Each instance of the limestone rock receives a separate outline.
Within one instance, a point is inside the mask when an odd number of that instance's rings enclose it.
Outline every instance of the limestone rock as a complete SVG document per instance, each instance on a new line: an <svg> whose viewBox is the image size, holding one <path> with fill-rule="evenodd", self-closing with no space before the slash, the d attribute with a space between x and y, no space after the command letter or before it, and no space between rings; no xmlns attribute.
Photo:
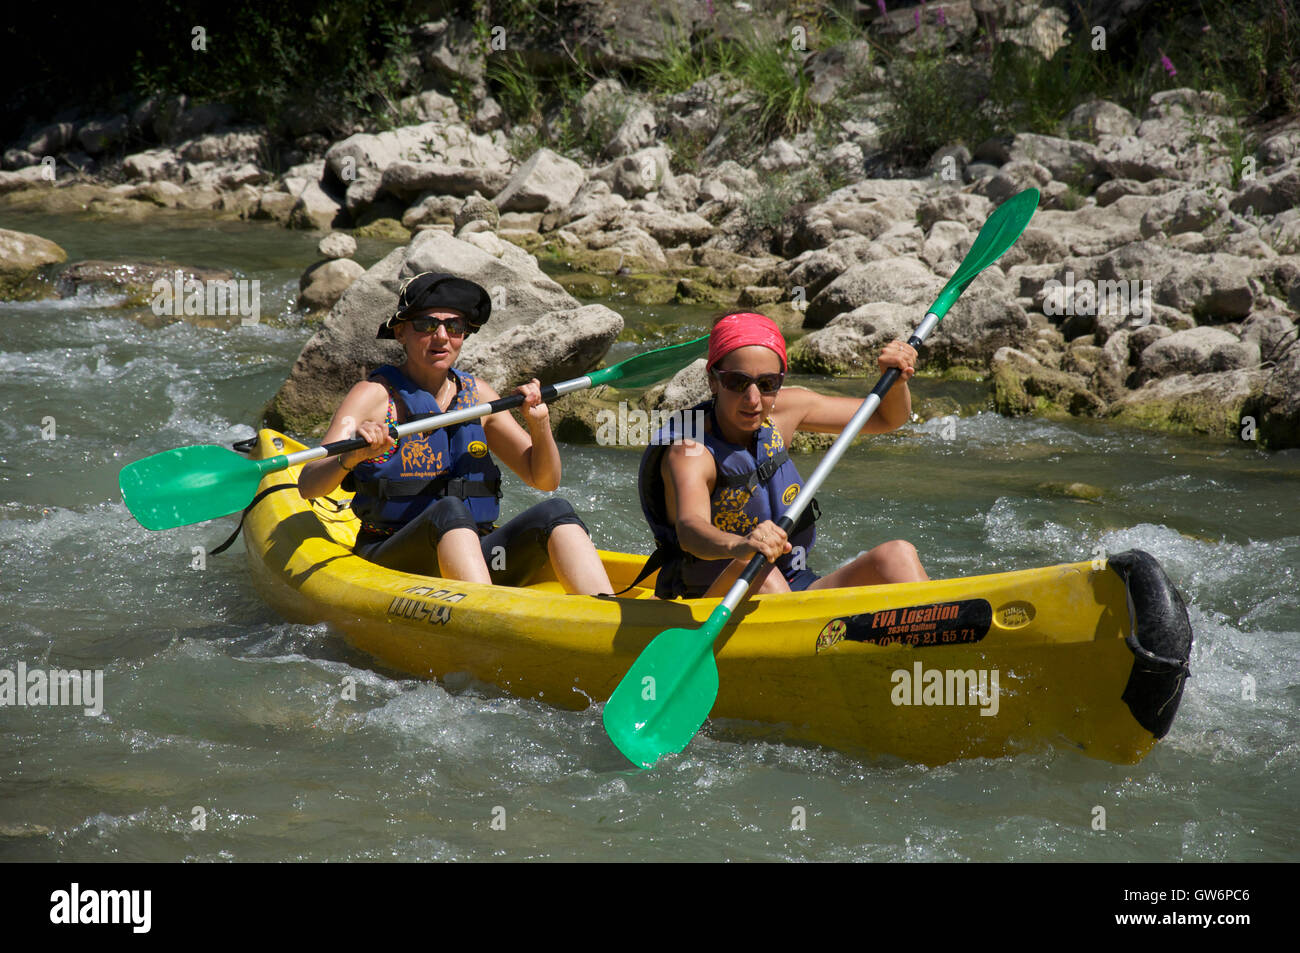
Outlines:
<svg viewBox="0 0 1300 953"><path fill-rule="evenodd" d="M317 263L309 268L300 279L300 302L307 310L325 310L332 308L348 287L366 271L363 267L349 258L340 257Z"/></svg>

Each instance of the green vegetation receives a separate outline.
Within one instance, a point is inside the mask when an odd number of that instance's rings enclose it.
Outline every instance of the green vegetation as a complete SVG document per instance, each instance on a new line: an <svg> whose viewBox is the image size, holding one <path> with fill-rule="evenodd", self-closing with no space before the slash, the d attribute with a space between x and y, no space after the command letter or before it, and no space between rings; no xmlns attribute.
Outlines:
<svg viewBox="0 0 1300 953"><path fill-rule="evenodd" d="M630 49L620 71L596 66L568 28L560 0L458 0L437 10L474 26L472 43L485 57L487 86L505 111L517 155L545 145L578 159L595 160L630 112L627 97L611 96L582 121L579 103L601 78L617 78L656 104L714 77L718 96L740 96L721 116L727 144L722 156L748 161L770 139L812 131L821 142L834 141L841 120L874 118L883 126L885 147L904 163L922 162L940 146L961 142L972 148L989 135L1025 131L1059 134L1070 109L1093 98L1111 99L1140 115L1151 93L1181 85L1221 92L1232 115L1260 122L1300 110L1300 16L1292 0L1187 3L1165 0L1145 4L1101 46L1085 18L1051 58L989 37L987 17L966 35L940 20L940 3L915 7L917 29L905 18L883 22L868 5L835 0L796 0L784 8L757 2L751 14L718 0L703 18L669 23L653 53ZM434 13L416 0L306 0L290 5L214 5L195 0L173 0L139 17L125 17L110 5L79 12L51 5L41 11L57 44L25 42L14 24L3 28L14 54L7 64L12 83L0 112L10 138L34 117L49 117L69 105L88 111L122 111L142 95L186 95L195 101L220 101L285 138L316 130L333 137L413 122L399 101L421 87L413 30ZM713 134L702 131L670 133L669 142L684 167L696 161ZM452 96L466 115L475 111L475 83L463 78L447 80ZM814 99L815 71L829 66L838 76L836 92L823 103ZM94 50L94 69L68 69L65 49ZM1250 152L1249 141L1229 143L1236 160Z"/></svg>

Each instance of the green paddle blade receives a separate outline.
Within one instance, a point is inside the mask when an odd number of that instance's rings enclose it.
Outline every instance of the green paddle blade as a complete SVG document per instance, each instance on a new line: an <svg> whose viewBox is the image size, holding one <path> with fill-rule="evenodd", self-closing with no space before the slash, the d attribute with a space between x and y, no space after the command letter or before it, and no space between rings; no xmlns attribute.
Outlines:
<svg viewBox="0 0 1300 953"><path fill-rule="evenodd" d="M931 312L942 318L974 278L1010 248L1027 226L1037 207L1040 197L1039 190L1030 187L1002 203L985 222L971 248L936 300Z"/></svg>
<svg viewBox="0 0 1300 953"><path fill-rule="evenodd" d="M635 356L610 367L593 372L589 376L592 386L611 384L627 389L648 386L681 369L691 362L707 353L709 336L705 335L695 339Z"/></svg>
<svg viewBox="0 0 1300 953"><path fill-rule="evenodd" d="M638 767L651 769L662 755L681 751L693 739L714 705L719 687L719 678L712 646L731 612L720 605L701 628L695 629L671 628L657 636L640 655L609 699L603 713L603 721L607 734L623 754Z"/></svg>
<svg viewBox="0 0 1300 953"><path fill-rule="evenodd" d="M264 474L287 467L286 457L280 456L262 460L250 460L228 449L214 445L196 445L165 451L127 465L119 473L119 486L128 509L141 525L150 530L163 530L216 518L242 510L253 496Z"/></svg>

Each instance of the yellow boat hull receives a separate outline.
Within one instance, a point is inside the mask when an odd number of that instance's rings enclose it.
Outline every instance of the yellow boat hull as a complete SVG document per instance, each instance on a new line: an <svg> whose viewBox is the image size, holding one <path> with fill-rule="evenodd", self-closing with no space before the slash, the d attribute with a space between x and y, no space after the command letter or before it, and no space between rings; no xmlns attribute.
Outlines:
<svg viewBox="0 0 1300 953"><path fill-rule="evenodd" d="M967 757L997 757L1061 744L1109 762L1133 763L1142 758L1168 728L1181 693L1191 633L1174 632L1154 653L1137 642L1128 602L1135 588L1107 565L1085 562L997 574L918 583L752 597L738 609L715 646L721 688L711 718L736 720L728 732L824 745L855 754L890 755L931 765ZM653 598L653 576L625 597L610 599L565 595L550 573L521 588L492 587L390 571L351 553L358 525L341 490L325 500L303 501L295 490L297 468L267 475L261 490L286 485L284 492L270 492L248 511L243 530L255 582L267 602L290 621L330 623L354 646L392 669L418 677L469 676L518 696L577 711L607 699L640 652L662 630L706 621L717 600L663 601ZM603 551L601 556L617 589L630 584L646 557ZM301 445L272 431L261 431L255 457L302 450ZM1161 609L1187 622L1177 594L1168 586Z"/></svg>

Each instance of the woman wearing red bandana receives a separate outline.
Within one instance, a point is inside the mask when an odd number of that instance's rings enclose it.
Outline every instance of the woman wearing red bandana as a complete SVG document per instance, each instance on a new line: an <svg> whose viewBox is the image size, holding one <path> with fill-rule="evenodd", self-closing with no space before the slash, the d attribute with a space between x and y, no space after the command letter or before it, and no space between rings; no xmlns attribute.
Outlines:
<svg viewBox="0 0 1300 953"><path fill-rule="evenodd" d="M775 523L797 496L802 482L786 451L784 436L798 430L838 434L860 406L860 400L781 386L787 368L785 342L774 321L757 313L733 313L718 319L711 334L707 368L712 399L696 407L705 415L704 434L676 432L674 424L656 436L643 458L639 482L642 506L664 560L655 592L662 598L718 597L730 587L754 553L761 553L772 564L756 581L757 591L769 593L928 580L914 547L903 539L883 543L821 578L805 566L815 533L810 521L787 534ZM887 345L877 360L881 371L894 367L902 373L863 430L867 433L885 433L896 429L911 417L911 398L907 383L915 371L916 351L900 340Z"/></svg>

